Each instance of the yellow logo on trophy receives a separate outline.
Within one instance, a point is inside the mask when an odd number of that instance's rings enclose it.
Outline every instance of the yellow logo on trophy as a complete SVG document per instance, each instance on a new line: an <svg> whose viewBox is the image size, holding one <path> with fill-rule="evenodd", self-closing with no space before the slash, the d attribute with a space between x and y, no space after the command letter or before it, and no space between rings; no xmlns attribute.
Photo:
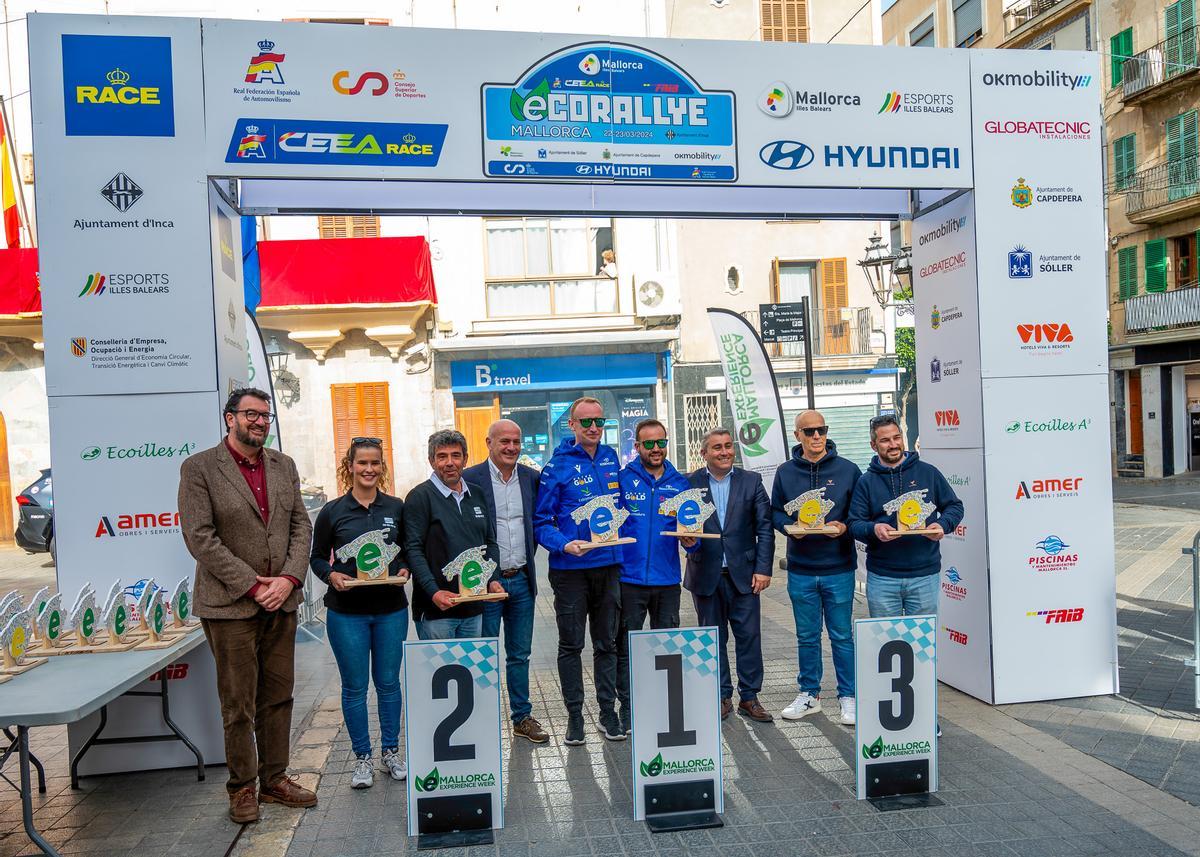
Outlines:
<svg viewBox="0 0 1200 857"><path fill-rule="evenodd" d="M825 518L834 506L834 502L825 498L825 488L821 487L803 493L785 504L784 511L788 514L796 516L797 523L786 525L784 529L789 535L800 536L815 534L837 534L838 527L825 524Z"/></svg>
<svg viewBox="0 0 1200 857"><path fill-rule="evenodd" d="M936 505L924 501L928 489L921 489L900 495L884 505L883 510L888 513L896 513L897 530L900 535L923 535L934 531L925 525L928 517L936 511Z"/></svg>
<svg viewBox="0 0 1200 857"><path fill-rule="evenodd" d="M619 537L619 529L629 516L629 512L617 506L615 498L609 494L604 494L594 498L571 513L572 521L578 525L586 521L591 536L590 543L584 545L585 550L602 547L633 543L636 539Z"/></svg>
<svg viewBox="0 0 1200 857"><path fill-rule="evenodd" d="M676 521L676 531L662 531L660 535L688 538L720 538L719 534L703 533L704 522L717 510L714 505L704 500L704 488L690 488L662 502L659 509L660 514L674 517Z"/></svg>
<svg viewBox="0 0 1200 857"><path fill-rule="evenodd" d="M349 587L385 584L403 585L407 580L407 576L389 576L388 571L390 563L400 551L399 546L386 542L383 530L375 530L361 535L349 543L336 550L334 554L335 558L343 562L353 560L356 567L356 577L344 583Z"/></svg>
<svg viewBox="0 0 1200 857"><path fill-rule="evenodd" d="M462 552L442 569L442 574L449 580L459 579L459 593L451 599L454 604L470 601L491 601L507 599L507 592L487 593L487 586L492 574L496 568L496 562L486 557L486 547L481 546L470 548Z"/></svg>

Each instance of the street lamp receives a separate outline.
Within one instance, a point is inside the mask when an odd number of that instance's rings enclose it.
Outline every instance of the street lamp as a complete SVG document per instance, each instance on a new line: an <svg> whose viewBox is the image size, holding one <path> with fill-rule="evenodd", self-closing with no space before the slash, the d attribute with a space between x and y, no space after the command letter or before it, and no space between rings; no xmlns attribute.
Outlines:
<svg viewBox="0 0 1200 857"><path fill-rule="evenodd" d="M878 234L874 234L865 250L865 257L856 263L862 269L874 296L881 307L889 306L894 291L910 293L912 284L911 247L905 246L893 253L883 246L882 239Z"/></svg>
<svg viewBox="0 0 1200 857"><path fill-rule="evenodd" d="M287 351L281 347L276 336L273 335L265 348L266 357L273 377L280 372L286 371L289 355Z"/></svg>
<svg viewBox="0 0 1200 857"><path fill-rule="evenodd" d="M266 346L265 351L271 376L275 389L275 396L278 402L289 409L300 400L300 382L298 377L287 369L289 354L279 343L277 337L272 336Z"/></svg>

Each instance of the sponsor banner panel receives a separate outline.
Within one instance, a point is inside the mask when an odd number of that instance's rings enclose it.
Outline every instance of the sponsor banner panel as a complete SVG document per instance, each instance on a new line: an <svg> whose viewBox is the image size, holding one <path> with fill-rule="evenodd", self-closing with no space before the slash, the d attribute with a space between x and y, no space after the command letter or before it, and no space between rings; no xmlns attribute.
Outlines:
<svg viewBox="0 0 1200 857"><path fill-rule="evenodd" d="M210 219L212 287L216 337L218 391L225 397L233 389L247 385L251 367L246 335L240 219L240 215L221 198L211 185L208 198Z"/></svg>
<svg viewBox="0 0 1200 857"><path fill-rule="evenodd" d="M984 462L982 449L928 449L922 448L922 457L939 468L965 506L966 514L962 524L940 542L942 561L938 622L938 679L987 702L992 702L992 670L989 601L990 586L987 551L987 519L984 485Z"/></svg>
<svg viewBox="0 0 1200 857"><path fill-rule="evenodd" d="M984 383L988 446L985 458L989 529L988 547L992 573L992 615L997 703L1112 693L1116 688L1115 565L1111 523L1112 505L1105 375L1031 379L988 379Z"/></svg>
<svg viewBox="0 0 1200 857"><path fill-rule="evenodd" d="M502 767L500 745L500 664L497 638L484 639L412 641L404 643L403 671L408 776L408 835L415 836L422 832L422 820L431 814L435 819L453 814L466 818L469 808L489 808L494 830L503 827Z"/></svg>
<svg viewBox="0 0 1200 857"><path fill-rule="evenodd" d="M695 781L713 781L714 812L723 813L723 788L718 646L718 628L711 627L629 632L630 674L633 728L634 819L643 820L647 814L646 787Z"/></svg>
<svg viewBox="0 0 1200 857"><path fill-rule="evenodd" d="M983 444L979 354L978 290L976 277L975 222L972 194L968 193L913 221L913 253L915 322L919 395L918 409L921 448L979 448Z"/></svg>
<svg viewBox="0 0 1200 857"><path fill-rule="evenodd" d="M981 330L981 366L984 377L1027 377L1105 372L1107 356L1107 307L1103 292L1094 287L1106 277L1102 185L1102 128L1099 109L1101 82L1096 54L1058 51L1016 60L997 52L971 54L974 149L979 161L990 166L976 180L981 315L989 320Z"/></svg>

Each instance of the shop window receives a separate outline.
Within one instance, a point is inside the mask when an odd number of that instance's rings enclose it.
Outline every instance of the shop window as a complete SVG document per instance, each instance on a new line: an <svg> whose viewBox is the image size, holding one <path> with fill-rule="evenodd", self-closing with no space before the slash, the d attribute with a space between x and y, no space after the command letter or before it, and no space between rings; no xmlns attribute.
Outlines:
<svg viewBox="0 0 1200 857"><path fill-rule="evenodd" d="M389 386L386 381L373 383L339 384L331 385L334 445L333 455L335 467L345 453L353 437L377 437L383 439L383 453L389 469L390 493L397 493L393 462L390 421Z"/></svg>
<svg viewBox="0 0 1200 857"><path fill-rule="evenodd" d="M485 220L486 295L489 317L616 314L619 310L618 283L619 261L614 252L612 221L575 218L504 218Z"/></svg>
<svg viewBox="0 0 1200 857"><path fill-rule="evenodd" d="M936 40L934 14L932 13L909 31L909 46L916 47L936 47Z"/></svg>
<svg viewBox="0 0 1200 857"><path fill-rule="evenodd" d="M983 25L982 10L983 0L954 0L953 7L953 18L955 37L957 47L969 47L980 39L983 33Z"/></svg>
<svg viewBox="0 0 1200 857"><path fill-rule="evenodd" d="M760 0L761 33L763 42L792 42L807 43L809 39L807 0Z"/></svg>
<svg viewBox="0 0 1200 857"><path fill-rule="evenodd" d="M349 238L380 238L380 218L375 216L346 216L340 215L330 216L318 216L318 233L320 239Z"/></svg>

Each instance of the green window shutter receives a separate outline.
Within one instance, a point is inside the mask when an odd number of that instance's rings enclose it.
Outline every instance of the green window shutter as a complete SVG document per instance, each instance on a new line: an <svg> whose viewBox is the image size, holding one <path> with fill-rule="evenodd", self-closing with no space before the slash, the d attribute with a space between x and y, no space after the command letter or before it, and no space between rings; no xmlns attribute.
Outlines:
<svg viewBox="0 0 1200 857"><path fill-rule="evenodd" d="M1136 134L1129 134L1115 140L1113 144L1113 172L1115 189L1120 190L1126 189L1136 168Z"/></svg>
<svg viewBox="0 0 1200 857"><path fill-rule="evenodd" d="M1198 191L1197 161L1200 156L1200 141L1198 141L1198 128L1197 111L1191 111L1169 118L1166 123L1168 174L1168 200L1174 201L1195 195Z"/></svg>
<svg viewBox="0 0 1200 857"><path fill-rule="evenodd" d="M1145 289L1147 293L1154 292L1164 292L1166 288L1166 243L1165 238L1146 242L1144 246L1145 260Z"/></svg>
<svg viewBox="0 0 1200 857"><path fill-rule="evenodd" d="M1132 54L1132 28L1127 28L1110 38L1111 69L1111 86L1115 87L1123 82L1123 66L1125 62Z"/></svg>
<svg viewBox="0 0 1200 857"><path fill-rule="evenodd" d="M1123 301L1137 295L1137 246L1124 247L1118 251L1118 275L1119 299Z"/></svg>
<svg viewBox="0 0 1200 857"><path fill-rule="evenodd" d="M1164 46L1164 77L1169 78L1186 70L1196 63L1195 37L1192 31L1195 23L1194 6L1193 0L1179 0L1164 10L1164 24L1166 39Z"/></svg>

